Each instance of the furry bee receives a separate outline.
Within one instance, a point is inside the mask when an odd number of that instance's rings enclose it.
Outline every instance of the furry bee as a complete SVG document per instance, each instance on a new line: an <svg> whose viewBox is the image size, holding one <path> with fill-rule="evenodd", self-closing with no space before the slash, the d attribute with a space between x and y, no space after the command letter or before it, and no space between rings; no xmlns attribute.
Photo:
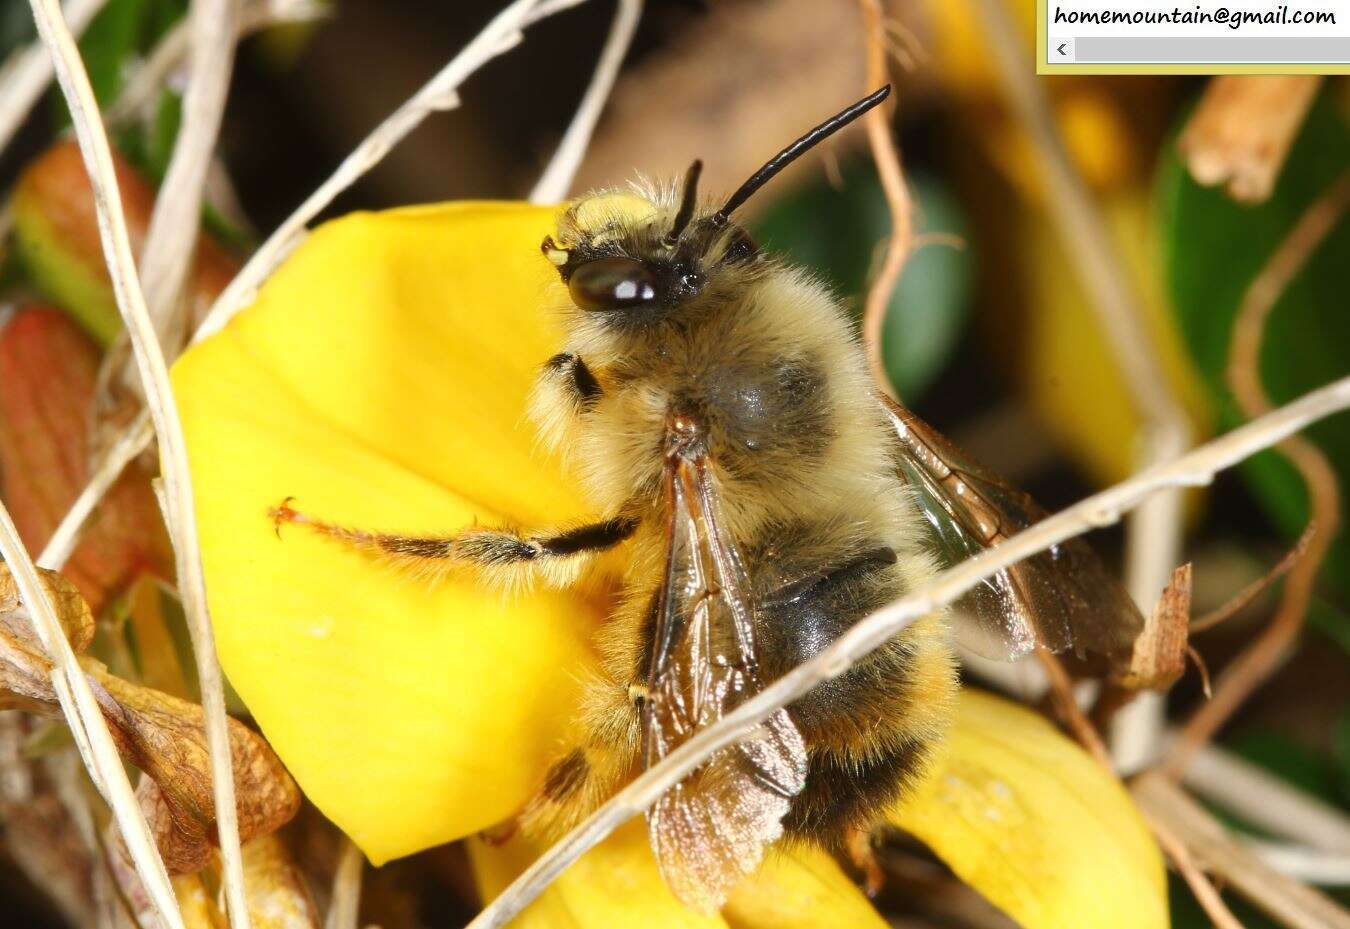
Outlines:
<svg viewBox="0 0 1350 929"><path fill-rule="evenodd" d="M609 551L622 553L622 600L600 634L601 669L585 690L577 744L562 751L519 819L527 831L555 835L594 809L641 766L654 763L773 680L818 653L860 618L922 584L944 563L961 559L1040 517L1032 502L967 461L907 410L875 393L852 323L834 294L807 273L761 251L731 215L797 156L884 100L884 87L811 130L783 150L719 205L699 201L697 161L680 183L589 195L565 207L541 252L558 271L567 345L542 366L531 407L542 437L573 461L599 515L593 523L542 532L473 528L443 537L412 537L338 527L281 504L272 513L404 566L465 569L503 586L572 584ZM702 911L717 908L740 877L758 865L767 846L784 835L841 850L920 774L949 723L958 670L944 615L918 620L860 663L768 718L748 740L722 750L662 797L648 814L651 841L664 878L680 899ZM1009 569L969 594L960 612L975 616L986 651L1008 658L1038 646L1126 650L1141 621L1131 602L1081 543L1071 543Z"/></svg>

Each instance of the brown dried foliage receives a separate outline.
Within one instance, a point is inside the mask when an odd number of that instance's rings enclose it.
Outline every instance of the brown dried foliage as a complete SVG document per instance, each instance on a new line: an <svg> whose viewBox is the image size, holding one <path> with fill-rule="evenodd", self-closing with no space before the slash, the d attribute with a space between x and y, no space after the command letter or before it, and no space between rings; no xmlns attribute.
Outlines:
<svg viewBox="0 0 1350 929"><path fill-rule="evenodd" d="M17 312L0 333L0 461L3 496L25 544L34 553L46 543L90 476L91 447L87 437L100 361L96 347L64 312L32 305ZM64 572L95 614L144 573L167 579L172 576L172 555L146 471L133 464L117 482L90 520Z"/></svg>
<svg viewBox="0 0 1350 929"><path fill-rule="evenodd" d="M1206 186L1223 185L1231 198L1252 204L1269 198L1289 150L1323 78L1317 75L1225 75L1213 77L1179 140L1180 152L1196 182Z"/></svg>
<svg viewBox="0 0 1350 929"><path fill-rule="evenodd" d="M139 796L168 868L176 874L199 870L210 858L216 838L214 806L202 708L197 704L113 676L99 662L86 658L81 662L119 751L125 759L146 774ZM246 840L272 832L291 819L300 805L299 790L265 739L231 718L230 735L241 838ZM13 632L14 623L0 627L0 708L17 708L59 719L62 713L51 681L52 667L31 639ZM87 619L87 606L47 573L45 581L59 590L55 606L64 609L63 626L79 629ZM0 576L8 580L8 571L0 567Z"/></svg>

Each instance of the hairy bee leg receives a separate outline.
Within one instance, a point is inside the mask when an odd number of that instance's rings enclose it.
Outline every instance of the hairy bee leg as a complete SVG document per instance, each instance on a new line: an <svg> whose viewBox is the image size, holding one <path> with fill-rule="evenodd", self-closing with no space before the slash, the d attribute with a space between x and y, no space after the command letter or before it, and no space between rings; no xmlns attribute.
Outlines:
<svg viewBox="0 0 1350 929"><path fill-rule="evenodd" d="M647 689L636 681L625 687L610 679L594 679L583 693L579 720L586 737L558 754L543 775L539 788L515 819L527 835L551 839L559 837L596 809L629 779L636 768L640 752L640 708Z"/></svg>
<svg viewBox="0 0 1350 929"><path fill-rule="evenodd" d="M301 525L356 550L379 558L396 568L435 578L457 568L469 569L504 587L526 586L538 576L560 587L574 581L588 559L631 537L638 523L630 517L620 517L543 534L524 535L510 530L470 528L448 536L416 536L365 531L328 522L294 509L289 497L267 511L278 531L283 523Z"/></svg>
<svg viewBox="0 0 1350 929"><path fill-rule="evenodd" d="M579 355L569 352L560 352L546 361L537 379L529 401L529 415L534 422L543 443L552 449L565 449L572 432L580 417L594 409L603 395L603 389L593 372Z"/></svg>
<svg viewBox="0 0 1350 929"><path fill-rule="evenodd" d="M875 898L884 887L885 873L880 863L870 830L861 828L850 828L845 831L844 847L850 861L863 878L863 890L869 898Z"/></svg>

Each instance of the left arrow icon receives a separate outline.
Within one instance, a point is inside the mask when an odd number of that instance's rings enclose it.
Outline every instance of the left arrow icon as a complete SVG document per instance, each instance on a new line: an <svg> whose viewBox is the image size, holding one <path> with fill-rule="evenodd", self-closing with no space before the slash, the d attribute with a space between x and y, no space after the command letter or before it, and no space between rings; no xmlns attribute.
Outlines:
<svg viewBox="0 0 1350 929"><path fill-rule="evenodd" d="M1061 43L1057 49L1058 53L1062 56L1066 54L1066 51L1065 51L1067 43Z"/></svg>

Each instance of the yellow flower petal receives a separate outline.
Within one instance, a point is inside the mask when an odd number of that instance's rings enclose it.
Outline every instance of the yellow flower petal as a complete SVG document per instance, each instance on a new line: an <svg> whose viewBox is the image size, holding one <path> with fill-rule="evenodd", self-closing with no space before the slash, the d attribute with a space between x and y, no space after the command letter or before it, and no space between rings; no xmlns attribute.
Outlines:
<svg viewBox="0 0 1350 929"><path fill-rule="evenodd" d="M522 411L533 372L556 348L558 334L539 307L551 272L537 250L555 211L513 204L461 204L354 215L319 228L265 286L253 306L175 365L174 380L188 441L211 607L224 669L306 794L377 863L481 829L511 814L526 800L573 702L575 670L587 659L586 637L599 612L575 594L541 593L512 600L465 582L427 586L292 525L275 534L265 509L294 494L296 507L341 524L396 531L446 534L472 522L550 525L585 514L556 462L539 456Z"/></svg>
<svg viewBox="0 0 1350 929"><path fill-rule="evenodd" d="M957 875L1027 929L1163 929L1169 925L1164 867L1156 843L1119 782L1040 716L1014 704L967 689L959 698L957 719L933 776L889 817L891 822L925 842Z"/></svg>
<svg viewBox="0 0 1350 929"><path fill-rule="evenodd" d="M514 929L550 928L555 926L730 927L734 929L816 929L830 925L855 929L885 929L887 923L829 854L818 849L800 846L774 848L760 869L737 886L719 918L695 913L679 903L662 881L653 857L644 820L627 824L565 871L512 925ZM518 839L494 848L475 838L469 842L470 857L482 898L492 900L544 850L547 845Z"/></svg>
<svg viewBox="0 0 1350 929"><path fill-rule="evenodd" d="M299 508L336 522L375 529L445 534L473 520L548 525L588 515L555 461L538 455L522 410L534 369L557 348L558 334L541 308L552 271L536 249L552 225L552 210L508 204L464 204L356 215L322 227L281 268L251 307L216 337L189 352L173 372L190 448L211 606L224 668L306 793L377 862L476 831L513 813L527 798L574 705L576 670L591 659L587 643L603 609L576 594L543 593L511 601L462 581L429 588L294 526L276 536L264 510L292 494ZM967 692L937 773L891 819L929 844L960 876L1029 929L1147 929L1166 925L1165 885L1158 851L1120 786L1038 716L987 696ZM634 823L577 864L531 911L545 925L571 914L579 923L628 924L639 906L643 925L721 925L684 911L659 881L642 826ZM734 925L786 925L791 912L816 912L804 924L865 925L876 916L835 865L816 851L777 852L737 893L724 915ZM542 849L521 839L498 850L474 845L473 856L485 894L495 893Z"/></svg>
<svg viewBox="0 0 1350 929"><path fill-rule="evenodd" d="M771 851L759 871L743 880L735 889L721 914L734 929L817 929L821 927L848 927L852 929L884 929L888 925L858 887L843 871L835 859L819 848L802 845L783 845Z"/></svg>
<svg viewBox="0 0 1350 929"><path fill-rule="evenodd" d="M628 823L569 867L547 890L511 923L512 929L554 929L561 926L590 927L642 927L646 929L725 929L727 923L719 917L696 913L679 903L666 886L659 873L649 845L646 824L641 820ZM468 842L470 857L482 900L492 900L548 846L518 837L494 848L475 838Z"/></svg>

